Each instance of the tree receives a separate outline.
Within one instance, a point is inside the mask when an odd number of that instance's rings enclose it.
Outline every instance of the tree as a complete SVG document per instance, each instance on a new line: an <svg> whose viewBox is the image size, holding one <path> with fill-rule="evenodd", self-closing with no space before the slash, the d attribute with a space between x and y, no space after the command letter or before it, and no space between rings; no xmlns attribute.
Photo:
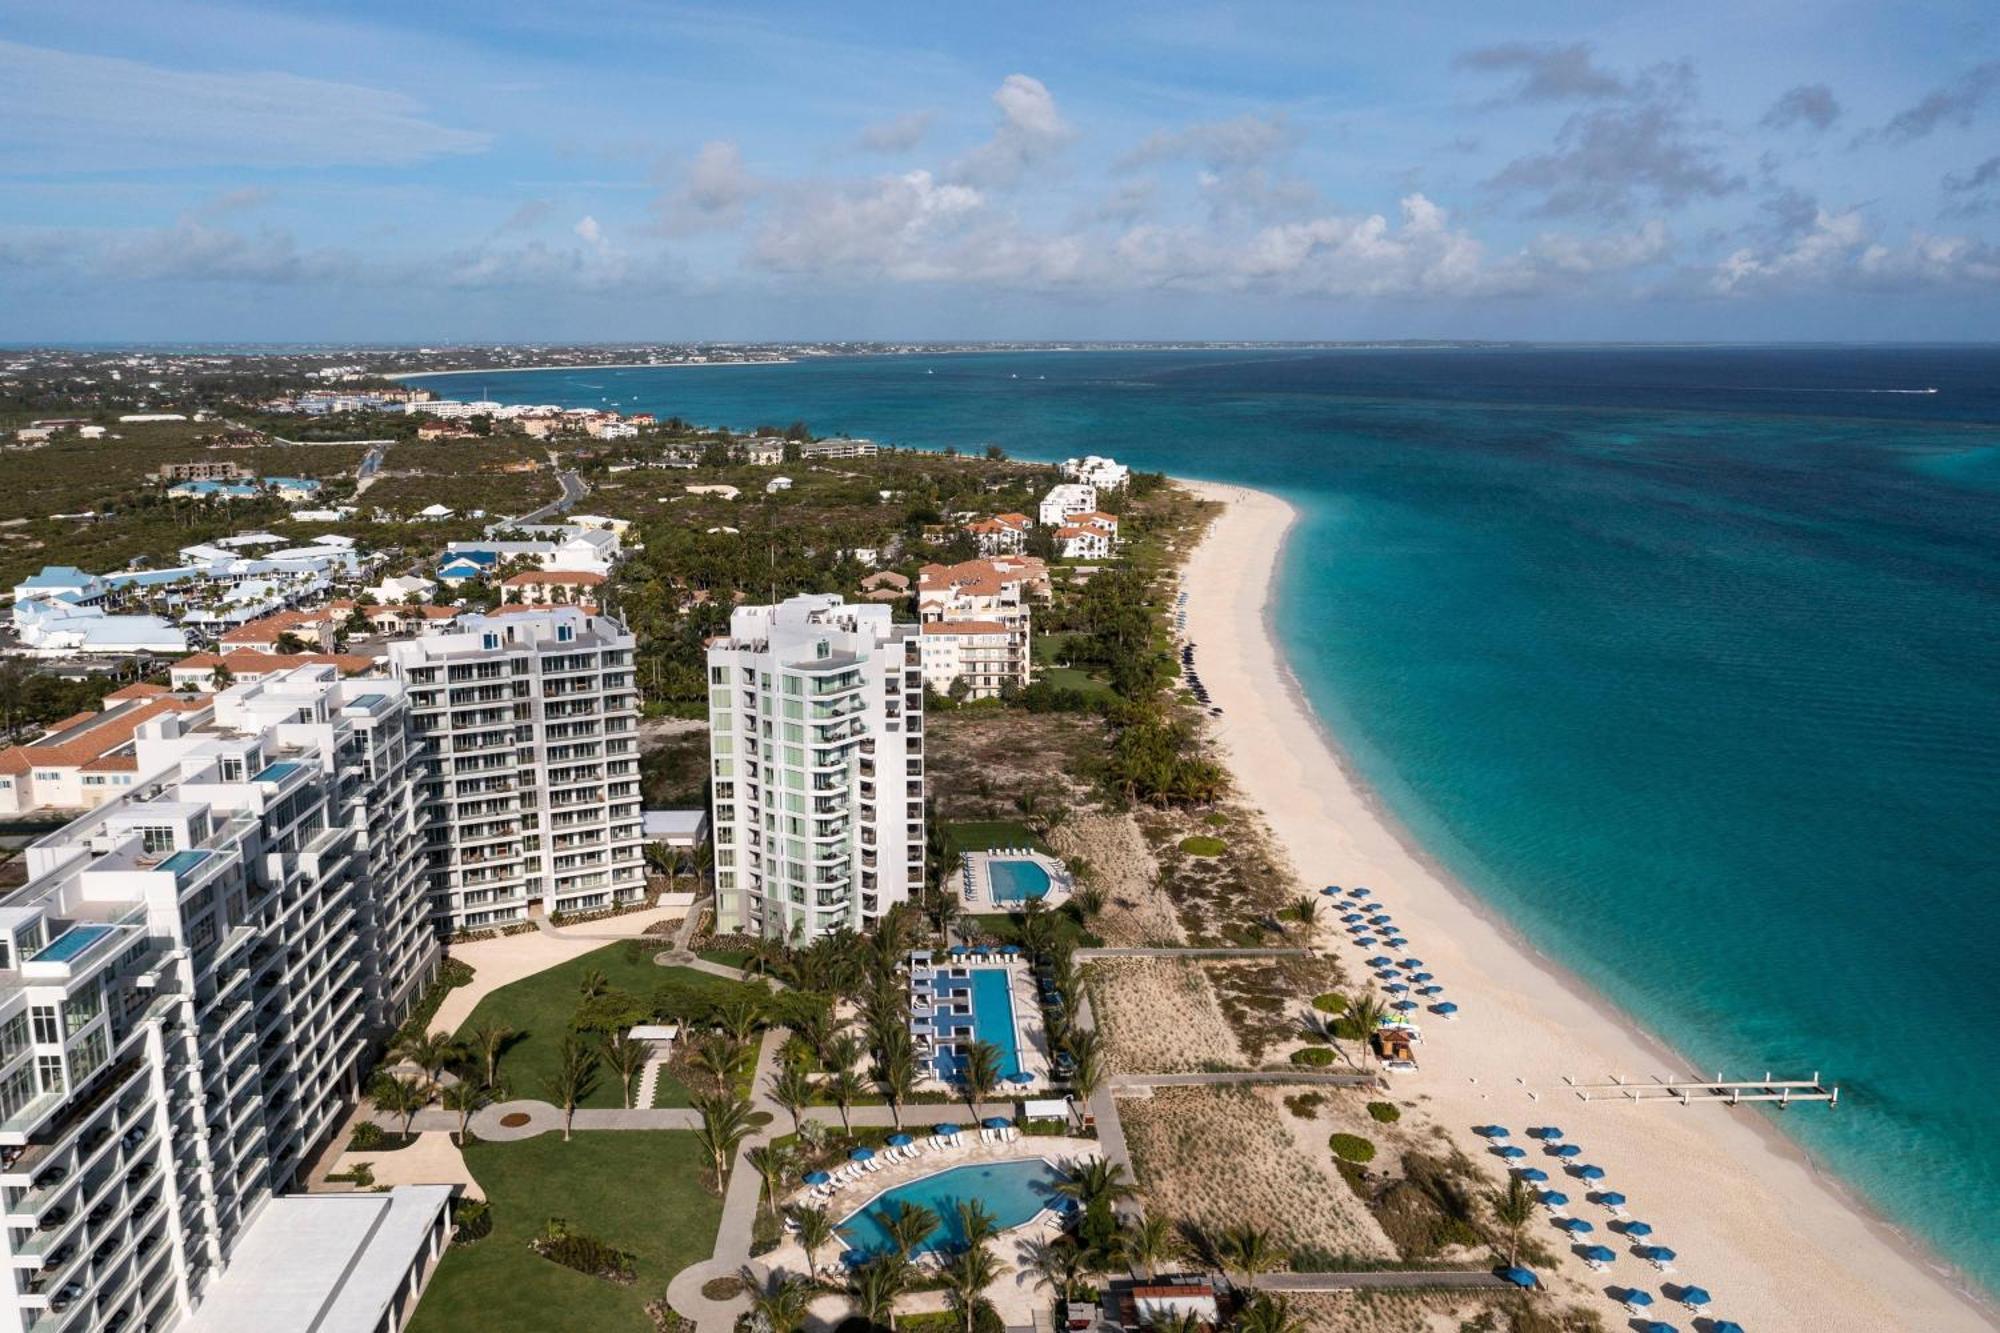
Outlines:
<svg viewBox="0 0 2000 1333"><path fill-rule="evenodd" d="M879 1257L856 1268L849 1276L847 1291L859 1315L873 1328L881 1328L887 1325L897 1299L903 1291L907 1278L907 1264L898 1257L892 1255Z"/></svg>
<svg viewBox="0 0 2000 1333"><path fill-rule="evenodd" d="M1311 895L1303 895L1294 900L1291 910L1291 914L1301 927L1301 934L1309 936L1314 927L1318 924L1321 909L1320 899Z"/></svg>
<svg viewBox="0 0 2000 1333"><path fill-rule="evenodd" d="M864 1082L852 1069L843 1067L839 1069L825 1082L826 1091L839 1108L842 1118L844 1132L851 1136L851 1108L854 1102L865 1090Z"/></svg>
<svg viewBox="0 0 2000 1333"><path fill-rule="evenodd" d="M811 1104L815 1091L813 1080L807 1070L799 1065L787 1063L774 1070L768 1081L772 1100L791 1115L794 1122L794 1133L799 1133L802 1109Z"/></svg>
<svg viewBox="0 0 2000 1333"><path fill-rule="evenodd" d="M1329 1025L1332 1030L1350 1033L1360 1043L1364 1062L1372 1062L1374 1055L1372 1037L1389 1011L1381 999L1371 992L1361 992L1351 998L1345 1014Z"/></svg>
<svg viewBox="0 0 2000 1333"><path fill-rule="evenodd" d="M1031 1241L1028 1248L1029 1265L1036 1275L1038 1286L1046 1286L1061 1300L1067 1301L1072 1298L1085 1272L1085 1258L1079 1247L1069 1237L1059 1236L1049 1241Z"/></svg>
<svg viewBox="0 0 2000 1333"><path fill-rule="evenodd" d="M1224 1264L1242 1275L1242 1285L1248 1288L1257 1274L1274 1270L1283 1263L1285 1257L1269 1230L1246 1223L1228 1229L1223 1235L1219 1249Z"/></svg>
<svg viewBox="0 0 2000 1333"><path fill-rule="evenodd" d="M458 1114L458 1141L461 1147L466 1143L470 1117L490 1102L491 1096L488 1090L469 1078L463 1078L443 1091L443 1107Z"/></svg>
<svg viewBox="0 0 2000 1333"><path fill-rule="evenodd" d="M1236 1326L1237 1333L1304 1333L1306 1323L1292 1314L1289 1300L1283 1296L1274 1297L1260 1292L1239 1315Z"/></svg>
<svg viewBox="0 0 2000 1333"><path fill-rule="evenodd" d="M1129 1229L1124 1238L1124 1252L1134 1268L1143 1268L1145 1277L1149 1280L1157 1276L1158 1264L1175 1253L1175 1230L1171 1219L1160 1213L1148 1213Z"/></svg>
<svg viewBox="0 0 2000 1333"><path fill-rule="evenodd" d="M774 1333L797 1333L804 1326L812 1294L809 1284L790 1277L774 1277L768 1283L760 1282L755 1271L746 1266L743 1271L743 1279L751 1294L751 1314Z"/></svg>
<svg viewBox="0 0 2000 1333"><path fill-rule="evenodd" d="M698 1142L711 1158L718 1190L722 1188L726 1178L729 1161L737 1149L754 1131L751 1123L752 1107L747 1100L719 1094L697 1098L694 1107L702 1120L696 1132Z"/></svg>
<svg viewBox="0 0 2000 1333"><path fill-rule="evenodd" d="M910 1259L938 1229L940 1222L938 1215L927 1207L904 1200L899 1200L882 1214L882 1225L899 1255L905 1260Z"/></svg>
<svg viewBox="0 0 2000 1333"><path fill-rule="evenodd" d="M219 693L225 691L233 685L234 679L233 671L223 662L218 662L208 675L208 682L212 691Z"/></svg>
<svg viewBox="0 0 2000 1333"><path fill-rule="evenodd" d="M786 1150L770 1143L751 1148L746 1155L749 1162L758 1172L763 1181L765 1209L773 1216L777 1210L777 1200L785 1185L785 1179L791 1164L790 1155Z"/></svg>
<svg viewBox="0 0 2000 1333"><path fill-rule="evenodd" d="M467 1044L470 1051L478 1056L483 1068L483 1084L490 1089L496 1083L498 1058L506 1046L515 1035L514 1029L501 1024L487 1022L473 1028L469 1034Z"/></svg>
<svg viewBox="0 0 2000 1333"><path fill-rule="evenodd" d="M273 640L273 646L279 655L298 655L307 651L307 646L297 633L287 630L279 633Z"/></svg>
<svg viewBox="0 0 2000 1333"><path fill-rule="evenodd" d="M385 1073L377 1078L369 1088L369 1099L380 1113L401 1117L403 1136L408 1137L414 1114L428 1104L429 1096L426 1087L417 1079Z"/></svg>
<svg viewBox="0 0 2000 1333"><path fill-rule="evenodd" d="M708 1034L695 1043L688 1059L689 1065L707 1076L718 1093L728 1093L735 1075L742 1069L746 1048L726 1033L715 1032Z"/></svg>
<svg viewBox="0 0 2000 1333"><path fill-rule="evenodd" d="M1101 1088L1104 1075L1100 1040L1094 1030L1076 1028L1069 1032L1064 1048L1072 1059L1073 1067L1069 1077L1069 1082L1078 1099L1087 1102Z"/></svg>
<svg viewBox="0 0 2000 1333"><path fill-rule="evenodd" d="M789 1214L797 1226L797 1237L808 1258L810 1275L816 1278L818 1271L816 1256L819 1251L838 1239L836 1226L828 1210L822 1206L801 1204L791 1207Z"/></svg>
<svg viewBox="0 0 2000 1333"><path fill-rule="evenodd" d="M1517 1267L1522 1232L1534 1217L1537 1200L1526 1182L1520 1176L1510 1176L1505 1192L1497 1191L1490 1196L1489 1203L1495 1221L1503 1230L1507 1239L1507 1267Z"/></svg>
<svg viewBox="0 0 2000 1333"><path fill-rule="evenodd" d="M1008 1270L982 1246L972 1246L959 1253L944 1269L942 1274L951 1306L961 1316L963 1333L974 1333L974 1324L980 1307L986 1303L983 1294L986 1288L999 1280Z"/></svg>
<svg viewBox="0 0 2000 1333"><path fill-rule="evenodd" d="M648 1044L631 1037L628 1031L618 1030L605 1035L601 1041L604 1058L618 1078L621 1091L621 1104L627 1109L631 1109L635 1084L647 1061L649 1054Z"/></svg>
<svg viewBox="0 0 2000 1333"><path fill-rule="evenodd" d="M977 1199L960 1200L956 1208L959 1231L967 1248L979 1248L999 1234L997 1220L983 1202Z"/></svg>
<svg viewBox="0 0 2000 1333"><path fill-rule="evenodd" d="M974 1118L978 1118L978 1103L990 1095L1000 1082L1000 1050L990 1042L975 1041L967 1052L962 1077L962 1083L969 1111Z"/></svg>
<svg viewBox="0 0 2000 1333"><path fill-rule="evenodd" d="M440 1030L426 1034L421 1032L410 1034L399 1039L392 1048L391 1056L422 1071L428 1084L435 1086L444 1069L461 1057L462 1049L457 1041L448 1033Z"/></svg>
<svg viewBox="0 0 2000 1333"><path fill-rule="evenodd" d="M570 1141L573 1118L576 1107L595 1087L598 1057L572 1033L564 1035L558 1049L557 1067L544 1081L544 1089L550 1100L560 1107L563 1113L564 1142Z"/></svg>
<svg viewBox="0 0 2000 1333"><path fill-rule="evenodd" d="M1108 1206L1133 1197L1135 1190L1127 1179L1123 1165L1109 1162L1099 1156L1078 1161L1069 1166L1054 1188L1057 1194L1076 1200L1085 1211L1100 1205Z"/></svg>
<svg viewBox="0 0 2000 1333"><path fill-rule="evenodd" d="M610 989L608 978L602 970L594 967L583 971L579 981L580 997L585 1000L595 999L603 995Z"/></svg>
<svg viewBox="0 0 2000 1333"><path fill-rule="evenodd" d="M902 1040L890 1042L883 1055L878 1072L878 1081L891 1107L895 1129L902 1129L900 1116L902 1104L914 1094L917 1080L917 1062L905 1029L897 1029L894 1035Z"/></svg>

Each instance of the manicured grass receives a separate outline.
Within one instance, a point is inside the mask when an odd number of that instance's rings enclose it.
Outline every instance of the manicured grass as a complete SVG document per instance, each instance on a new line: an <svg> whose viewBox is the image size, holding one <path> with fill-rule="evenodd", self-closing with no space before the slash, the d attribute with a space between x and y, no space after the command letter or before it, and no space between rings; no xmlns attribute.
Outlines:
<svg viewBox="0 0 2000 1333"><path fill-rule="evenodd" d="M964 821L944 824L942 834L947 855L954 858L966 852L991 850L995 848L1023 846L1046 852L1046 844L1025 825L1014 821Z"/></svg>
<svg viewBox="0 0 2000 1333"><path fill-rule="evenodd" d="M410 1333L488 1333L492 1330L531 1329L559 1333L652 1333L644 1304L661 1296L673 1273L712 1254L722 1205L700 1182L708 1166L691 1133L672 1131L579 1132L569 1144L553 1133L514 1143L474 1143L464 1150L468 1165L492 1204L493 1232L471 1246L454 1246L444 1258L409 1325ZM527 1243L552 1215L563 1217L574 1227L637 1255L637 1282L624 1287L581 1274L532 1254Z"/></svg>
<svg viewBox="0 0 2000 1333"><path fill-rule="evenodd" d="M1065 647L1074 636L1063 634L1034 636L1031 649L1034 666L1034 679L1056 689L1066 689L1093 696L1114 697L1115 693L1104 679L1081 668L1057 664L1065 658Z"/></svg>
<svg viewBox="0 0 2000 1333"><path fill-rule="evenodd" d="M561 1040L581 1001L581 980L592 969L602 972L611 987L649 1002L656 989L666 982L726 994L740 984L686 968L660 967L651 961L652 942L631 962L624 943L616 943L501 988L481 1000L460 1031L461 1036L486 1023L504 1025L518 1033L499 1060L498 1074L510 1097L548 1099L544 1086L557 1067ZM580 1104L586 1107L617 1108L622 1102L616 1075L601 1062L595 1087ZM663 1070L653 1105L682 1108L691 1104L687 1088Z"/></svg>
<svg viewBox="0 0 2000 1333"><path fill-rule="evenodd" d="M965 919L976 925L983 935L1004 944L1021 942L1019 919L1014 913L971 914ZM1089 948L1101 947L1103 942L1100 937L1086 929L1068 910L1058 910L1050 913L1050 918L1055 924L1057 936L1068 940L1073 946Z"/></svg>
<svg viewBox="0 0 2000 1333"><path fill-rule="evenodd" d="M697 951L697 956L704 960L739 969L746 968L750 956L747 950L719 948L710 948Z"/></svg>

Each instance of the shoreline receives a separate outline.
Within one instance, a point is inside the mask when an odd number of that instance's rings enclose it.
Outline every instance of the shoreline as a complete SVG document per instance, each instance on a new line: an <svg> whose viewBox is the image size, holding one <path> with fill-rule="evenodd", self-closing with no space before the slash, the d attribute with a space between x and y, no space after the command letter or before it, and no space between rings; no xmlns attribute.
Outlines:
<svg viewBox="0 0 2000 1333"><path fill-rule="evenodd" d="M740 366L765 366L798 364L798 358L781 358L768 360L708 362L634 363L602 363L454 369L402 372L385 375L381 378L395 381L442 376L487 375L565 371L643 369L701 369Z"/></svg>
<svg viewBox="0 0 2000 1333"><path fill-rule="evenodd" d="M1663 1241L1679 1250L1678 1272L1666 1276L1626 1254L1600 1274L1567 1257L1553 1286L1618 1322L1623 1309L1603 1294L1611 1287L1697 1282L1715 1292L1714 1315L1757 1327L1982 1329L1996 1326L1984 1293L1886 1218L1753 1107L1646 1107L1577 1100L1559 1081L1692 1068L1673 1048L1527 937L1427 852L1364 779L1309 701L1283 653L1274 624L1277 582L1298 512L1276 496L1249 488L1175 478L1175 485L1227 506L1182 570L1197 664L1223 717L1210 719L1211 734L1245 801L1260 809L1308 887L1335 880L1373 886L1465 1012L1454 1022L1425 1018L1424 1071L1391 1084L1398 1097L1415 1096L1467 1155L1495 1164L1471 1126L1496 1120L1515 1131L1551 1120L1564 1126ZM1570 1246L1540 1218L1530 1231L1561 1254ZM1336 926L1319 941L1355 971ZM1573 1204L1571 1214L1596 1218L1600 1209Z"/></svg>

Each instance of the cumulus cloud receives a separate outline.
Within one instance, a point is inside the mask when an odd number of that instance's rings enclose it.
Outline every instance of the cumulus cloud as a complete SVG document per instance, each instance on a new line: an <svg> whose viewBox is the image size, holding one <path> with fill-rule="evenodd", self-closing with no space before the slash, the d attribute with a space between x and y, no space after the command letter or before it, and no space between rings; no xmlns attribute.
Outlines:
<svg viewBox="0 0 2000 1333"><path fill-rule="evenodd" d="M934 113L926 110L906 113L864 127L857 139L857 146L867 152L890 153L908 152L918 146L927 135L935 119Z"/></svg>
<svg viewBox="0 0 2000 1333"><path fill-rule="evenodd" d="M1915 104L1898 113L1879 132L1890 143L1907 143L1927 136L1941 127L1968 127L1988 101L2000 92L2000 59L1977 65L1948 84L1931 92Z"/></svg>
<svg viewBox="0 0 2000 1333"><path fill-rule="evenodd" d="M587 245L593 247L602 247L605 243L603 229L594 216L586 215L577 221L572 228L573 233Z"/></svg>
<svg viewBox="0 0 2000 1333"><path fill-rule="evenodd" d="M1009 74L991 98L1002 116L993 137L957 162L950 173L952 178L978 187L1004 189L1019 183L1029 170L1048 160L1074 137L1074 132L1061 115L1054 98L1044 84L1027 74Z"/></svg>
<svg viewBox="0 0 2000 1333"><path fill-rule="evenodd" d="M1588 43L1552 44L1507 43L1463 52L1453 61L1457 67L1483 73L1508 73L1518 76L1512 88L1499 100L1526 103L1603 100L1623 97L1629 92L1624 80L1594 64L1592 47Z"/></svg>
<svg viewBox="0 0 2000 1333"><path fill-rule="evenodd" d="M1744 188L1744 178L1727 169L1690 123L1694 81L1692 69L1685 62L1654 67L1626 85L1615 104L1575 112L1560 126L1553 151L1516 158L1487 182L1503 192L1539 196L1533 211L1542 216L1592 215L1609 219L1624 218L1644 201L1671 210L1698 199L1722 197Z"/></svg>
<svg viewBox="0 0 2000 1333"><path fill-rule="evenodd" d="M929 171L917 170L848 186L797 188L768 219L753 243L751 259L763 267L788 274L835 274L854 279L880 277L922 280L951 276L943 252L986 207L982 192L968 185L939 181Z"/></svg>
<svg viewBox="0 0 2000 1333"><path fill-rule="evenodd" d="M1710 290L1730 297L1780 288L1838 286L1883 291L1974 285L2000 285L2000 249L1973 238L1914 231L1902 245L1886 245L1859 207L1835 212L1819 209L1809 227L1770 245L1740 247L1715 266L1707 279Z"/></svg>
<svg viewBox="0 0 2000 1333"><path fill-rule="evenodd" d="M406 95L371 87L267 71L182 71L121 58L79 54L0 40L0 119L9 129L0 139L0 171L72 170L81 162L96 170L229 167L411 166L448 155L483 151L491 142L488 134L439 125L425 117L421 104Z"/></svg>
<svg viewBox="0 0 2000 1333"><path fill-rule="evenodd" d="M1766 112L1759 123L1764 127L1775 130L1786 130L1803 125L1819 133L1829 129L1839 117L1842 109L1830 88L1824 84L1808 84L1793 87L1781 95Z"/></svg>
<svg viewBox="0 0 2000 1333"><path fill-rule="evenodd" d="M656 204L663 228L671 233L683 234L732 227L742 220L747 204L760 193L764 185L745 168L740 149L735 142L718 140L704 144L677 186Z"/></svg>

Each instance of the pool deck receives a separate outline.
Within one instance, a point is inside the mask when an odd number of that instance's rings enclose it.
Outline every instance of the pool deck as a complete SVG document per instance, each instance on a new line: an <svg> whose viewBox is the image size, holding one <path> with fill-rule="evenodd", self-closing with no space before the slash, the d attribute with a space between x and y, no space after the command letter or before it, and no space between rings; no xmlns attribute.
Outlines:
<svg viewBox="0 0 2000 1333"><path fill-rule="evenodd" d="M1035 862L1048 874L1050 882L1049 892L1040 900L1051 908L1068 901L1071 890L1070 876L1067 869L1059 859L1044 853L1029 851L1019 854L996 855L993 850L968 852L947 881L947 888L958 893L962 906L969 912L981 914L1017 910L1021 905L1019 900L998 900L993 897L989 862L996 860L1022 860Z"/></svg>

